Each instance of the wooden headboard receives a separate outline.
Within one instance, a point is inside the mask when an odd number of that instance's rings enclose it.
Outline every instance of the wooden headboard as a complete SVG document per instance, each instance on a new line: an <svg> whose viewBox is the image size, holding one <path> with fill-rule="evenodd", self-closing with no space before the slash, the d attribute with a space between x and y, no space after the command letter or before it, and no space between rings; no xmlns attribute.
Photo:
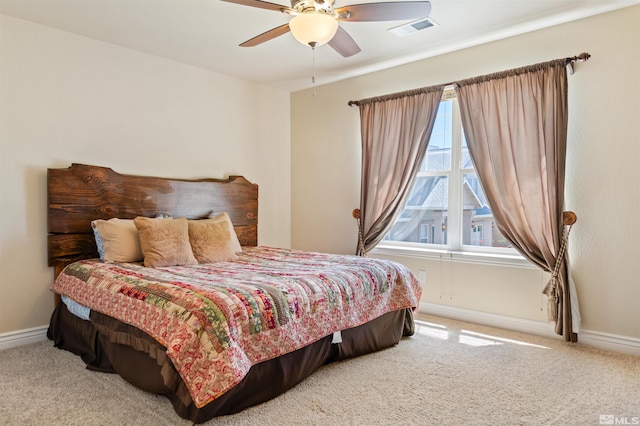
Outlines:
<svg viewBox="0 0 640 426"><path fill-rule="evenodd" d="M205 179L191 180L125 175L116 173L110 168L79 164L73 164L67 169L48 169L47 178L48 210L48 265L56 268L55 275L64 267L75 260L98 257L93 232L90 224L91 220L116 218L132 219L138 216L154 217L161 214L192 219L204 218L226 211L232 220L241 245L257 246L258 198L258 187L241 176L231 176L227 179Z"/></svg>

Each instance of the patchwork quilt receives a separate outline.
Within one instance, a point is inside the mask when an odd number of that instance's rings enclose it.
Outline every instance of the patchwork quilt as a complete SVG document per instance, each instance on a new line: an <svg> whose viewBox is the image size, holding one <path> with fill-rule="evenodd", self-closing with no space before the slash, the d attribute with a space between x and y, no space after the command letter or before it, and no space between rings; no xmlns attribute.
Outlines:
<svg viewBox="0 0 640 426"><path fill-rule="evenodd" d="M187 386L196 406L202 407L241 381L252 365L296 350L335 332L360 325L388 312L418 306L422 289L414 275L405 266L387 260L309 252L267 247L244 247L238 260L200 265L148 268L139 263L104 263L97 259L78 261L65 268L52 285L52 290L90 308L141 329L167 348L167 354Z"/></svg>

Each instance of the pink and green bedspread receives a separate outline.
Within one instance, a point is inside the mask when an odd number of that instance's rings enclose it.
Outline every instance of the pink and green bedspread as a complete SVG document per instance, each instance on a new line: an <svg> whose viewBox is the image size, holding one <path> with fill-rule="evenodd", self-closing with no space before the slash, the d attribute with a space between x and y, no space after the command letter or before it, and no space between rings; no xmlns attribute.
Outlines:
<svg viewBox="0 0 640 426"><path fill-rule="evenodd" d="M221 395L240 381L252 365L296 350L335 332L360 325L388 312L418 306L422 289L414 275L405 266L387 260L299 251L266 247L244 247L238 260L220 263L154 268L148 268L138 263L103 263L96 259L75 262L64 269L52 286L52 291L66 296L85 306L143 330L167 348L167 354L186 384L196 406L201 407Z"/></svg>

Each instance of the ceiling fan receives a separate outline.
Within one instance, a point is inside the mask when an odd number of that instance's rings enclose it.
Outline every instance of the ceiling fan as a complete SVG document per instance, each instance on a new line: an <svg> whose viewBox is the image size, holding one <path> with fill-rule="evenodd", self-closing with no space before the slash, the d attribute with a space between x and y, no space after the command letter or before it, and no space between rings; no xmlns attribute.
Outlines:
<svg viewBox="0 0 640 426"><path fill-rule="evenodd" d="M348 57L360 52L360 48L350 35L340 26L338 21L360 22L404 20L424 18L428 17L431 10L431 5L429 1L400 1L358 4L334 8L334 0L291 0L291 7L281 5L259 0L222 0L227 2L285 13L294 16L288 23L267 31L240 44L244 47L250 47L258 45L291 31L295 38L302 43L314 47L327 43L343 57Z"/></svg>

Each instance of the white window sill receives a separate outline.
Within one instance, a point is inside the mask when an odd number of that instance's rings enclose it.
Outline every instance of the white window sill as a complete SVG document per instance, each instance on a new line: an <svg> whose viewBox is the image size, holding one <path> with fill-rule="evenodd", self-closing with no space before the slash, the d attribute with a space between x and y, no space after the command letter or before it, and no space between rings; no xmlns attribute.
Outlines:
<svg viewBox="0 0 640 426"><path fill-rule="evenodd" d="M369 253L373 254L418 258L473 263L529 268L538 269L537 266L518 254L507 254L491 253L473 252L453 251L418 247L396 246L380 244Z"/></svg>

